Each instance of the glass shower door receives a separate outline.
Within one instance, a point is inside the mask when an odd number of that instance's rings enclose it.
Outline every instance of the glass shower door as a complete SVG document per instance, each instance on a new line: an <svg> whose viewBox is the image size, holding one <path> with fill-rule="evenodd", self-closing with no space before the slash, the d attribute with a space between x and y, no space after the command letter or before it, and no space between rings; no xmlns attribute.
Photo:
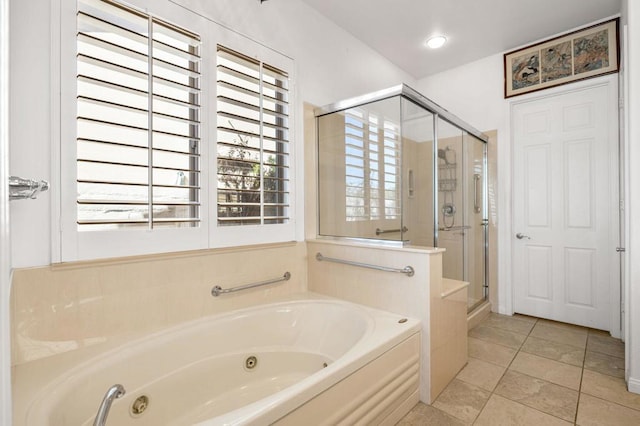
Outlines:
<svg viewBox="0 0 640 426"><path fill-rule="evenodd" d="M464 134L462 130L438 117L437 124L437 208L435 213L437 218L437 240L435 245L447 249L443 255L443 277L463 281L467 280L467 264L465 254L465 222L468 216L465 211L466 200L464 193L463 175L465 158L463 148Z"/></svg>
<svg viewBox="0 0 640 426"><path fill-rule="evenodd" d="M464 164L463 178L465 182L466 202L464 208L465 220L464 241L466 265L465 281L469 281L468 294L468 311L472 310L486 300L487 296L486 258L487 224L485 193L486 165L485 157L486 143L465 132L463 140Z"/></svg>
<svg viewBox="0 0 640 426"><path fill-rule="evenodd" d="M403 223L405 240L414 246L432 247L434 239L434 159L433 155L434 147L434 117L433 113L407 99L402 99L402 132L403 170L402 174L403 182Z"/></svg>
<svg viewBox="0 0 640 426"><path fill-rule="evenodd" d="M470 312L487 298L485 270L486 266L485 203L485 143L454 125L442 119L438 119L437 128L437 187L438 193L437 212L437 232L436 246L447 249L443 256L443 277L468 282L468 308Z"/></svg>

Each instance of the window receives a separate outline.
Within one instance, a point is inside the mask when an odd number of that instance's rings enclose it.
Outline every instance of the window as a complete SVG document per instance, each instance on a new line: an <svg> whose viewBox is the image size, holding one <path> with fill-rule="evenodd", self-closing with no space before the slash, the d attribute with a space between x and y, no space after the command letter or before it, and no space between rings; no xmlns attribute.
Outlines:
<svg viewBox="0 0 640 426"><path fill-rule="evenodd" d="M289 219L289 180L288 75L284 71L222 46L218 46L217 85L217 186L217 218L219 226L273 224L287 223Z"/></svg>
<svg viewBox="0 0 640 426"><path fill-rule="evenodd" d="M400 133L398 124L379 116L361 109L350 109L345 112L345 174L346 196L346 218L347 222L378 220L388 220L400 218L401 213L400 200L401 194L399 177L400 173Z"/></svg>
<svg viewBox="0 0 640 426"><path fill-rule="evenodd" d="M60 221L54 224L53 262L71 261L296 240L291 167L295 150L291 147L292 119L288 108L293 60L168 0L64 0L60 20L60 86L53 91L61 106L53 110L60 115L60 139L54 138L60 158L53 175L60 177L59 198L55 198Z"/></svg>
<svg viewBox="0 0 640 426"><path fill-rule="evenodd" d="M77 42L77 220L79 230L100 230L123 227L194 227L200 223L200 36L116 3L96 0L82 0L79 4Z"/></svg>

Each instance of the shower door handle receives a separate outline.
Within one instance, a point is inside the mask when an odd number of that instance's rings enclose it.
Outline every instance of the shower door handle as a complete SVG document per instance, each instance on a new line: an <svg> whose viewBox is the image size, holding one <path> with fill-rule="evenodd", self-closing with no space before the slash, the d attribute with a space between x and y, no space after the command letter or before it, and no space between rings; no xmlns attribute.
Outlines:
<svg viewBox="0 0 640 426"><path fill-rule="evenodd" d="M532 238L527 235L521 233L517 233L516 236L517 239L529 239L529 240Z"/></svg>
<svg viewBox="0 0 640 426"><path fill-rule="evenodd" d="M481 175L479 174L474 174L473 178L474 180L474 212L476 213L480 213L481 211L481 207L479 203L478 196L480 191L478 189L478 184L481 180Z"/></svg>

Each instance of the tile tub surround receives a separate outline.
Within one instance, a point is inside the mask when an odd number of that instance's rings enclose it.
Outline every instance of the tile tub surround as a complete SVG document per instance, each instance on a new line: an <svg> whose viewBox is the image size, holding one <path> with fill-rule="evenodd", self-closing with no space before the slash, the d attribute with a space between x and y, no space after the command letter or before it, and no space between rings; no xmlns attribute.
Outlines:
<svg viewBox="0 0 640 426"><path fill-rule="evenodd" d="M56 355L87 351L99 351L137 336L201 317L263 303L269 299L306 290L306 247L304 243L287 243L228 249L222 249L54 265L49 267L15 270L13 274L11 301L12 347L12 366L20 365ZM212 286L230 287L282 276L286 270L292 273L291 280L259 288L213 298L210 293Z"/></svg>
<svg viewBox="0 0 640 426"><path fill-rule="evenodd" d="M315 292L384 310L420 319L422 324L420 401L431 402L453 378L466 362L467 354L467 317L466 313L467 283L442 280L442 249L419 247L407 247L403 248L385 247L343 241L318 239L308 242L309 276L309 290ZM328 262L319 262L314 258L317 251L328 257L376 265L399 268L409 265L415 269L415 275L410 277L397 273L393 273Z"/></svg>
<svg viewBox="0 0 640 426"><path fill-rule="evenodd" d="M307 242L308 260L308 285L310 291L346 300L375 308L420 319L422 326L420 388L420 401L429 401L430 359L429 353L430 287L434 282L438 283L442 276L440 259L433 261L434 257L440 257L441 250L411 249L386 247L331 240L311 240ZM415 275L411 277L402 274L375 270L324 261L320 262L315 259L317 251L328 257L397 268L402 268L409 265L415 269Z"/></svg>
<svg viewBox="0 0 640 426"><path fill-rule="evenodd" d="M430 380L430 403L434 400L464 366L467 362L468 357L467 320L467 307L469 286L468 282L459 281L443 278L440 282L440 286L431 282L429 336Z"/></svg>
<svg viewBox="0 0 640 426"><path fill-rule="evenodd" d="M434 424L443 425L471 424L476 425L596 425L600 426L640 424L640 395L628 392L621 374L624 370L624 344L618 339L613 338L606 332L519 315L510 317L493 314L469 332L469 362L431 406L420 403L397 424L401 426L430 424L429 419L438 419Z"/></svg>

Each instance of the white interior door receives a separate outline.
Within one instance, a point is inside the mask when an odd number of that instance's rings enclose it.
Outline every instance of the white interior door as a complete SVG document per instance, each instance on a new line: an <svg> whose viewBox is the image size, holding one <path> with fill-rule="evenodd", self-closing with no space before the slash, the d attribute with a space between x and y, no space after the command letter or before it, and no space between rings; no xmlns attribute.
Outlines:
<svg viewBox="0 0 640 426"><path fill-rule="evenodd" d="M601 329L619 332L619 324L614 323L613 309L619 309L619 286L615 250L617 239L617 106L614 83L609 78L605 84L516 104L512 108L512 125L514 149L513 283L514 312Z"/></svg>

